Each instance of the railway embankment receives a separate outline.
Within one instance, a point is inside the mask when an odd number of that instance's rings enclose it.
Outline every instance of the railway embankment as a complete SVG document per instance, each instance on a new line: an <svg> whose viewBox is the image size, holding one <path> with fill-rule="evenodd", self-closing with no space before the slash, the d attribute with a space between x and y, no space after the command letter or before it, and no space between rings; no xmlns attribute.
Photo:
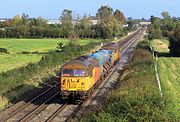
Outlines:
<svg viewBox="0 0 180 122"><path fill-rule="evenodd" d="M81 121L178 121L174 114L173 113L169 111L168 107L171 103L168 96L164 95L162 97L159 93L158 85L156 81L153 58L149 47L148 41L146 38L138 44L134 52L131 62L127 65L126 65L121 77L115 86L115 88L109 92L105 98L105 102L98 111L89 114L84 117L81 118Z"/></svg>
<svg viewBox="0 0 180 122"><path fill-rule="evenodd" d="M174 113L178 118L180 120L180 84L179 86L180 78L179 76L180 72L180 59L179 57L175 57L172 55L171 55L168 46L169 48L169 40L165 39L155 39L150 42L152 46L152 50L154 51L155 58L155 62L157 69L157 74L158 74L162 89L162 95L167 95L171 101L171 103L169 107L168 107L170 111Z"/></svg>

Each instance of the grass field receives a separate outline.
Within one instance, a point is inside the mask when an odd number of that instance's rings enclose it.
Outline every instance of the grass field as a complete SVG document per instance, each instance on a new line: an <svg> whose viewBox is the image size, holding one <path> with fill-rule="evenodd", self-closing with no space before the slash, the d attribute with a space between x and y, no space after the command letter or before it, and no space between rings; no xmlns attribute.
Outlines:
<svg viewBox="0 0 180 122"><path fill-rule="evenodd" d="M29 63L31 63L38 62L41 58L42 55L32 54L8 54L6 55L0 55L0 72L4 71L4 72L12 69L24 66Z"/></svg>
<svg viewBox="0 0 180 122"><path fill-rule="evenodd" d="M55 49L57 45L57 43L63 42L62 43L66 44L70 41L66 39L0 39L0 47L6 48L11 53L19 53L23 51L33 52L34 51L43 52L47 52ZM81 45L85 45L92 41L98 42L99 41L103 41L99 39L80 39L82 40L78 40L77 43Z"/></svg>
<svg viewBox="0 0 180 122"><path fill-rule="evenodd" d="M32 63L37 62L41 59L42 55L32 54L17 54L15 53L20 53L25 51L29 52L33 52L36 51L39 53L51 51L56 49L57 43L63 42L62 43L66 44L70 41L66 39L0 39L0 47L5 48L7 49L10 54L0 54L0 72L5 71L6 71L23 66L31 62ZM100 39L82 39L77 41L77 43L81 45L85 45L92 41L94 42L98 42L103 41Z"/></svg>
<svg viewBox="0 0 180 122"><path fill-rule="evenodd" d="M152 44L154 49L159 52L164 52L168 53L169 51L168 47L169 43L169 41L165 39L156 39L154 40L153 40L151 44Z"/></svg>
<svg viewBox="0 0 180 122"><path fill-rule="evenodd" d="M170 106L171 111L175 112L179 118L180 120L180 58L174 57L159 57L158 60L158 70L160 78L164 92L164 94L166 94L171 97L172 103L173 103L171 107ZM168 46L168 40L154 40L152 43L154 49L160 53L169 53Z"/></svg>

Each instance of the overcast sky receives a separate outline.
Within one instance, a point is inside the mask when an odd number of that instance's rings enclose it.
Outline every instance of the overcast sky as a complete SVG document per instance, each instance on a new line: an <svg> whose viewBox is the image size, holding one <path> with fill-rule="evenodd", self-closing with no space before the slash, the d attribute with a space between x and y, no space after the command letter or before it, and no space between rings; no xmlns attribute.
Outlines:
<svg viewBox="0 0 180 122"><path fill-rule="evenodd" d="M0 18L10 18L14 16L15 15L25 13L29 15L31 17L36 17L41 16L47 19L58 19L60 15L61 12L65 9L70 9L75 12L80 14L81 15L85 14L83 13L94 15L96 14L98 8L103 5L107 5L113 8L114 10L117 9L121 10L125 15L126 17L141 18L143 17L149 19L150 16L153 15L160 17L160 13L163 11L168 11L172 16L176 16L180 17L180 0L0 0Z"/></svg>

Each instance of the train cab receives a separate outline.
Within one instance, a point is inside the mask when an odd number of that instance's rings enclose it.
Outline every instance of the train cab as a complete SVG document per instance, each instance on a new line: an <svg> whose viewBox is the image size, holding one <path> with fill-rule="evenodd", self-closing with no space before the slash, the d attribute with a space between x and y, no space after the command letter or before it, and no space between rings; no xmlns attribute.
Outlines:
<svg viewBox="0 0 180 122"><path fill-rule="evenodd" d="M62 66L61 72L60 83L61 94L64 96L74 95L79 96L84 96L88 93L86 92L91 89L96 82L97 81L100 79L100 74L99 61L90 56L81 56L76 59L69 62Z"/></svg>

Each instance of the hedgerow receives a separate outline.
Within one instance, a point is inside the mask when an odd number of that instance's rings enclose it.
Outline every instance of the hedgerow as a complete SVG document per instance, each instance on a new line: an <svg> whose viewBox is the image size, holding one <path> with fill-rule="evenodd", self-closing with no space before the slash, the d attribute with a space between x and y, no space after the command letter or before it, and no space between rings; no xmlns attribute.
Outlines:
<svg viewBox="0 0 180 122"><path fill-rule="evenodd" d="M99 112L95 112L81 118L81 121L106 122L131 122L152 121L156 122L165 121L172 121L170 122L177 121L177 120L174 115L174 114L168 111L168 107L171 102L168 98L167 96L163 95L163 97L160 96L158 89L157 83L156 82L153 61L151 54L149 51L148 45L147 41L144 41L139 44L138 44L137 48L134 53L131 63L125 67L121 81L117 83L116 88L116 89L109 92L106 97L105 102Z"/></svg>

